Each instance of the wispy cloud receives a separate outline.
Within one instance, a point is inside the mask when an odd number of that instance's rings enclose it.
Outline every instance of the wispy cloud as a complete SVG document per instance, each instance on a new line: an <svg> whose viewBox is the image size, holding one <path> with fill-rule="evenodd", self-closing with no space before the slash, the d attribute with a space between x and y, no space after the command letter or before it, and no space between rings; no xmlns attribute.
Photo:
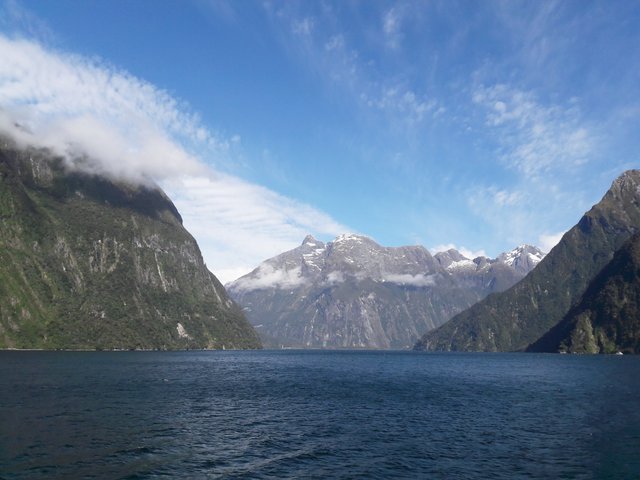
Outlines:
<svg viewBox="0 0 640 480"><path fill-rule="evenodd" d="M548 98L543 101L536 93L502 83L489 86L479 85L472 90L472 102L477 109L491 149L486 153L496 158L498 162L494 169L499 172L489 184L477 185L468 189L467 202L469 209L501 238L513 243L539 244L547 252L558 242L562 234L539 234L553 228L568 227L573 223L558 223L558 217L563 213L574 211L575 218L567 222L577 221L582 210L588 204L583 193L577 193L575 184L587 171L590 163L598 160L601 140L596 126L582 113L580 99L570 98L563 102L551 102Z"/></svg>
<svg viewBox="0 0 640 480"><path fill-rule="evenodd" d="M512 208L523 204L528 200L526 192L521 190L512 190L505 188L500 189L500 188L493 186L487 187L478 187L470 192L469 203L474 204L474 203L495 206L496 208L505 209L505 207Z"/></svg>
<svg viewBox="0 0 640 480"><path fill-rule="evenodd" d="M389 113L400 115L405 119L407 124L413 124L421 122L427 113L436 111L437 101L424 95L420 96L409 88L397 84L392 86L374 90L372 94L362 93L360 97L364 104L370 107Z"/></svg>
<svg viewBox="0 0 640 480"><path fill-rule="evenodd" d="M297 19L292 21L291 28L292 32L296 35L307 37L311 35L313 30L314 24L314 20L308 17L301 19Z"/></svg>
<svg viewBox="0 0 640 480"><path fill-rule="evenodd" d="M0 27L5 31L19 31L27 34L31 37L41 41L50 42L56 37L47 24L22 6L17 0L4 0L0 5Z"/></svg>
<svg viewBox="0 0 640 480"><path fill-rule="evenodd" d="M226 160L240 139L223 137L206 128L187 106L157 87L102 62L48 49L39 43L0 36L0 128L12 134L21 142L49 148L66 157L72 167L88 169L92 172L139 182L158 182L165 187L183 215L186 226L198 240L209 267L225 282L245 273L262 260L295 246L308 233L333 236L349 230L327 215L309 206L222 172L215 165ZM91 159L89 163L76 164L78 155L86 155Z"/></svg>
<svg viewBox="0 0 640 480"><path fill-rule="evenodd" d="M402 16L402 12L399 7L395 6L384 12L382 20L382 29L385 37L385 41L388 48L393 49L398 48L403 37L401 28Z"/></svg>
<svg viewBox="0 0 640 480"><path fill-rule="evenodd" d="M368 110L389 116L389 121L398 124L398 129L414 126L424 121L430 115L437 116L442 107L435 98L410 85L405 79L390 76L376 70L380 66L371 57L363 53L362 45L350 40L347 30L337 22L332 8L311 17L306 9L302 11L291 5L274 8L271 4L267 4L267 12L271 15L275 25L285 34L285 42L311 70L326 78L331 85L336 86L350 93L355 103ZM377 30L372 34L374 50L382 45L389 50L399 49L403 38L402 23L406 14L406 8L398 5L382 12ZM375 52L374 58L382 52Z"/></svg>
<svg viewBox="0 0 640 480"><path fill-rule="evenodd" d="M536 245L546 252L555 246L565 231L549 230L557 227L567 229L574 225L593 202L586 195L565 187L551 175L534 178L521 178L509 188L504 188L477 186L469 190L467 200L468 208L476 217L478 222L486 224L498 238L510 245L515 245L524 243ZM558 221L558 205L564 205L570 214Z"/></svg>
<svg viewBox="0 0 640 480"><path fill-rule="evenodd" d="M499 156L505 165L527 175L536 176L554 170L575 167L586 163L596 146L596 139L594 134L581 118L576 98L572 99L568 105L544 105L538 101L533 93L523 91L501 83L490 87L480 86L473 92L473 102L484 110L486 127L493 131L499 147Z"/></svg>

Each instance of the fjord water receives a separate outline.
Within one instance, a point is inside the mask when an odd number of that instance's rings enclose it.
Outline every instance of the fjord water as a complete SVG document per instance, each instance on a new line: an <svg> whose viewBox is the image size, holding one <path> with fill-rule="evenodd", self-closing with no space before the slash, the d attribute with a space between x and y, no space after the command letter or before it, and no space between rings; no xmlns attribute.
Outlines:
<svg viewBox="0 0 640 480"><path fill-rule="evenodd" d="M0 479L69 478L556 478L639 478L640 472L640 358L628 356L585 356L518 354L434 354L404 352L315 351L218 352L0 352Z"/></svg>

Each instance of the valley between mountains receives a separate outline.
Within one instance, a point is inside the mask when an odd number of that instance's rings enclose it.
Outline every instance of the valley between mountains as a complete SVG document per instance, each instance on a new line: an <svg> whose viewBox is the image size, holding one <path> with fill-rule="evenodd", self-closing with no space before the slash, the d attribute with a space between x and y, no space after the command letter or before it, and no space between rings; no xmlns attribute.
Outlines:
<svg viewBox="0 0 640 480"><path fill-rule="evenodd" d="M592 207L547 255L535 246L522 245L494 258L467 258L454 249L433 254L422 246L384 247L364 235L346 234L326 243L308 235L298 247L264 261L250 273L224 286L206 267L194 238L184 228L177 209L161 189L154 184L138 185L92 173L90 157L69 161L43 149L17 145L11 138L3 136L0 149L0 347L58 349L179 349L204 348L305 348L414 349L433 351L519 351L589 353L636 353L640 350L638 233L640 229L640 170L629 170L615 180L600 202Z"/></svg>

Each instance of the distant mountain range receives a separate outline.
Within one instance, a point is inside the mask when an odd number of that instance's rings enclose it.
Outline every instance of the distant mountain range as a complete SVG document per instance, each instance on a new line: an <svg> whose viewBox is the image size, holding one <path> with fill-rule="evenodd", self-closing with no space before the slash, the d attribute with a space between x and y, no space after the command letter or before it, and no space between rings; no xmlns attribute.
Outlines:
<svg viewBox="0 0 640 480"><path fill-rule="evenodd" d="M316 348L407 348L412 346L422 333L434 328L491 293L502 291L520 280L540 262L544 255L537 247L521 246L494 259L479 257L472 260L453 249L433 256L422 246L410 246L394 248L382 247L371 239L360 235L343 235L326 244L308 235L299 247L267 260L250 273L226 285L228 292L244 309L266 346Z"/></svg>
<svg viewBox="0 0 640 480"><path fill-rule="evenodd" d="M134 185L70 169L63 159L54 157L46 150L18 147L8 138L0 137L0 348L103 349L260 348L256 333L214 275L207 270L196 242L182 225L182 220L174 205L158 187Z"/></svg>
<svg viewBox="0 0 640 480"><path fill-rule="evenodd" d="M416 345L417 349L441 351L455 350L474 351L516 351L528 349L534 351L607 352L622 350L637 353L640 334L638 323L638 238L632 236L640 230L640 170L630 170L616 179L601 201L582 217L578 224L566 233L560 242L525 279L504 292L492 295L456 316L437 329L427 333Z"/></svg>
<svg viewBox="0 0 640 480"><path fill-rule="evenodd" d="M45 150L19 147L10 139L0 136L0 348L106 349L260 348L258 333L268 347L341 348L414 348L422 350L517 351L588 353L640 353L640 170L630 170L619 177L600 201L572 228L546 257L537 247L520 246L493 259L480 257L471 260L454 249L432 255L423 246L383 247L364 235L343 235L326 244L309 236L297 248L267 260L250 273L227 285L228 292L205 266L197 244L184 227L175 206L157 186L133 184L83 172Z"/></svg>

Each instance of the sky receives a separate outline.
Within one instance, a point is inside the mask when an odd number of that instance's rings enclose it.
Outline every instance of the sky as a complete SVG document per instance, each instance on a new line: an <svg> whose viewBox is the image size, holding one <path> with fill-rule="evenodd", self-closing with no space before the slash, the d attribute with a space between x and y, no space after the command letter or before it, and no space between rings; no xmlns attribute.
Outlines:
<svg viewBox="0 0 640 480"><path fill-rule="evenodd" d="M325 241L347 232L364 234L387 246L422 244L434 252L454 247L471 257L481 253L493 257L522 243L535 244L547 252L604 193L619 174L640 164L640 1L374 1L74 0L40 1L0 0L0 127L30 143L45 146L63 155L90 154L95 172L137 182L159 184L176 204L187 228L198 241L207 265L225 283L251 271L263 260L299 245L307 233Z"/></svg>

